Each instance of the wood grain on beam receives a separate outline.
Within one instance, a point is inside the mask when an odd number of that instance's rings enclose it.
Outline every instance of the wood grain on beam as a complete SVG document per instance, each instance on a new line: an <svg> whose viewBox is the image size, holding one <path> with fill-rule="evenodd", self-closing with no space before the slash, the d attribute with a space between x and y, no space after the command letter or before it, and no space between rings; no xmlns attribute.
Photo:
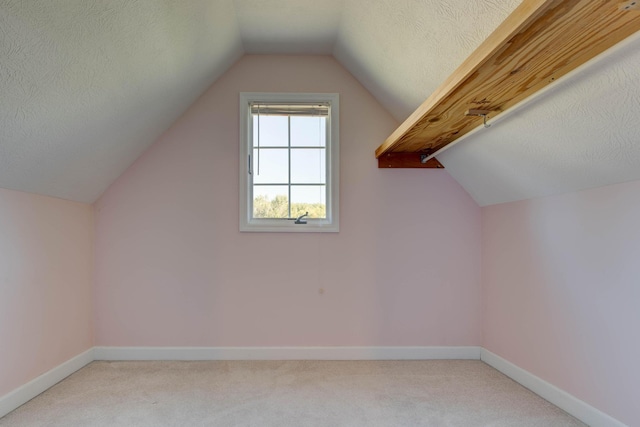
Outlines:
<svg viewBox="0 0 640 427"><path fill-rule="evenodd" d="M436 152L483 123L483 117L466 116L465 112L471 109L490 110L489 120L626 38L640 29L640 13L635 10L624 10L619 0L524 0L515 10L441 86L376 150L376 158L390 152Z"/></svg>
<svg viewBox="0 0 640 427"><path fill-rule="evenodd" d="M444 167L436 158L432 158L423 163L422 153L386 153L378 158L378 168L427 168L444 169Z"/></svg>

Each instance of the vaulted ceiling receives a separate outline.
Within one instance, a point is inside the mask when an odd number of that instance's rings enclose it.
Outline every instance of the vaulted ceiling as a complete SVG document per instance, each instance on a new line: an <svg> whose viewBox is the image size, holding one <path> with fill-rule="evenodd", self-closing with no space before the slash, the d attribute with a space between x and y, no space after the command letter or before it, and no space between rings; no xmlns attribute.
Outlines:
<svg viewBox="0 0 640 427"><path fill-rule="evenodd" d="M350 71L399 122L405 119L460 64L521 1L517 0L155 0L133 0L40 2L17 0L3 0L0 4L0 187L14 189L91 203L233 63L245 53L331 54ZM482 205L566 192L640 178L640 122L637 118L640 95L640 37L633 37L495 122L491 128L472 133L438 158L452 175Z"/></svg>

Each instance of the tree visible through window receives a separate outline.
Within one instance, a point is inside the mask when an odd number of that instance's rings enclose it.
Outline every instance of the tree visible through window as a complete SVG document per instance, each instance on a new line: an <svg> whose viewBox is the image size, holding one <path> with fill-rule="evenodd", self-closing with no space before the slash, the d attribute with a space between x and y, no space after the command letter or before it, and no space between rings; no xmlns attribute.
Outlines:
<svg viewBox="0 0 640 427"><path fill-rule="evenodd" d="M247 191L245 195L246 209L241 215L246 215L246 225L292 228L284 231L303 231L310 228L326 228L330 231L337 231L337 138L337 117L331 115L337 108L337 95L313 95L303 96L299 94L280 94L241 94L241 103L245 109L243 123L245 134L245 150L241 153L246 160L246 180L243 184ZM292 221L304 215L304 221ZM311 227L290 227L299 225L311 225ZM241 216L241 229L243 224Z"/></svg>

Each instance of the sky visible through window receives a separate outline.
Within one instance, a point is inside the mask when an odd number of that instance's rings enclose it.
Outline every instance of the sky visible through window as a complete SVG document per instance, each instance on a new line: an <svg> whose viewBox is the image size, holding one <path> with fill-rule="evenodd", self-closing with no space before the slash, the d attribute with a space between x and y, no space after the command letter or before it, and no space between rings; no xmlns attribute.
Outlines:
<svg viewBox="0 0 640 427"><path fill-rule="evenodd" d="M326 197L326 117L307 116L261 115L253 114L253 192L254 204L261 198L272 202L279 196L289 202L289 193L292 207L301 208L306 204L313 205L322 205L322 214L315 210L309 217L325 217ZM298 216L305 212L296 212L292 209L291 216ZM290 215L280 213L273 216L282 218Z"/></svg>

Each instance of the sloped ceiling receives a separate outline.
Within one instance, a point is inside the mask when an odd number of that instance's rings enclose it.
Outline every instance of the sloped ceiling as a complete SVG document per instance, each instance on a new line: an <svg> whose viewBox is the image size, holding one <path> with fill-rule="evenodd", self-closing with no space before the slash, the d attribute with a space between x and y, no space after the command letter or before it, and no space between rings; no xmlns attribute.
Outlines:
<svg viewBox="0 0 640 427"><path fill-rule="evenodd" d="M233 3L229 0L158 1L154 0L79 0L45 1L3 0L0 6L0 187L44 194L77 201L92 202L220 75L243 53Z"/></svg>
<svg viewBox="0 0 640 427"><path fill-rule="evenodd" d="M484 39L521 2L517 0L167 0L134 0L39 2L4 0L0 5L0 186L92 203L213 81L244 53L332 54L400 121L404 120ZM439 157L449 171L481 205L571 191L640 178L637 110L640 104L640 41L631 40L500 120L490 128L471 135Z"/></svg>
<svg viewBox="0 0 640 427"><path fill-rule="evenodd" d="M236 0L235 4L244 50L250 54L267 54L271 53L292 54L331 54L334 48L343 10L344 0Z"/></svg>
<svg viewBox="0 0 640 427"><path fill-rule="evenodd" d="M481 129L437 157L450 173L474 198L481 206L563 193L640 179L640 36L636 34L543 93L531 98L496 121L487 129Z"/></svg>
<svg viewBox="0 0 640 427"><path fill-rule="evenodd" d="M397 120L402 121L412 113L520 3L520 0L457 0L453 1L433 0L428 1L412 0L379 0L369 2L362 0L346 2L343 19L334 53L335 57L360 80Z"/></svg>

